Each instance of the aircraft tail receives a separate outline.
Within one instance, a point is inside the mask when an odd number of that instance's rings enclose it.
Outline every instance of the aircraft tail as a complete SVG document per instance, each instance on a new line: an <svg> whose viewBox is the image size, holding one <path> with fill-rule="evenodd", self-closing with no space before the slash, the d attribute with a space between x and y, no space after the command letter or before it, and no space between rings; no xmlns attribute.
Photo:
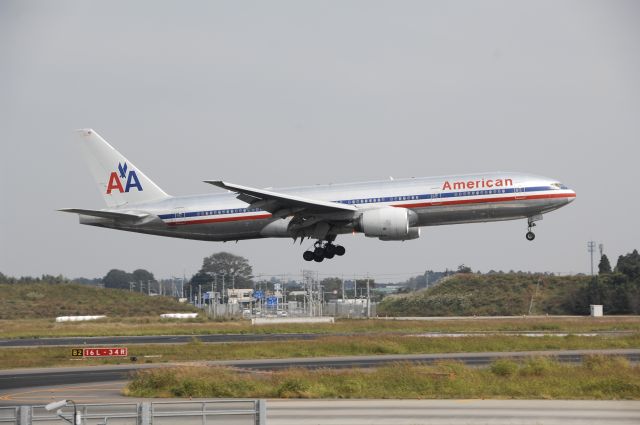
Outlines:
<svg viewBox="0 0 640 425"><path fill-rule="evenodd" d="M82 150L91 172L108 207L116 207L126 205L161 200L170 197L141 171L109 144L92 129L82 129L78 131L81 137Z"/></svg>

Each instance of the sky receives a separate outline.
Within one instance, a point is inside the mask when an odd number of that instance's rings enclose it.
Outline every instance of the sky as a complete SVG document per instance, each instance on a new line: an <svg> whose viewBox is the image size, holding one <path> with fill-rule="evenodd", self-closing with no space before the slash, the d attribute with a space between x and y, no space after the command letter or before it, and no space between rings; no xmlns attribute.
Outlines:
<svg viewBox="0 0 640 425"><path fill-rule="evenodd" d="M638 182L640 175L640 2L628 1L238 1L0 1L0 173L2 192L0 214L0 272L13 276L50 274L99 278L112 268L150 270L159 278L194 274L205 256L224 250L248 258L256 274L299 275L303 268L325 275L376 275L380 281L403 279L428 269L441 270L465 264L476 270L515 270L585 273L589 272L588 240L599 242L612 260L640 246ZM277 239L219 243L165 238L79 225L76 216L55 211L60 208L104 208L104 202L82 159L74 129L92 127L172 196L221 191L201 181L221 179L253 187L278 187L491 171L519 171L556 178L578 192L576 201L539 221L534 242L525 240L526 220L423 228L421 239L404 242L384 242L358 235L341 236L337 241L348 249L345 256L321 263L306 263L300 257L307 246Z"/></svg>

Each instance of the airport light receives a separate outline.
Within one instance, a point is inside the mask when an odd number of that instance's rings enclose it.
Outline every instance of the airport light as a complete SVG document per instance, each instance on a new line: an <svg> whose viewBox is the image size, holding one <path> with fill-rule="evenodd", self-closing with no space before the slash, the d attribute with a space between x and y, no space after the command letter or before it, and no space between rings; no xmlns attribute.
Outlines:
<svg viewBox="0 0 640 425"><path fill-rule="evenodd" d="M77 408L76 403L72 400L61 400L59 401L50 403L45 406L45 409L48 411L57 410L57 415L61 418L73 425L81 425L81 418L78 412L77 413ZM73 406L74 410L73 415L73 421L70 420L62 416L61 408L69 404L70 402Z"/></svg>
<svg viewBox="0 0 640 425"><path fill-rule="evenodd" d="M56 410L67 405L67 400L60 400L62 401L53 402L46 405L45 408L48 411Z"/></svg>

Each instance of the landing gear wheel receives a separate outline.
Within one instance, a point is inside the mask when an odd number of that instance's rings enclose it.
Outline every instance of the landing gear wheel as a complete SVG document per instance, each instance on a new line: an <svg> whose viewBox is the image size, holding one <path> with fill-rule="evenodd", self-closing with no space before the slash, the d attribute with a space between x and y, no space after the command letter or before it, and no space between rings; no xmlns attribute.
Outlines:
<svg viewBox="0 0 640 425"><path fill-rule="evenodd" d="M526 234L526 239L529 241L533 241L535 238L535 234L533 232L529 231Z"/></svg>
<svg viewBox="0 0 640 425"><path fill-rule="evenodd" d="M318 240L314 243L313 248L303 253L303 257L305 261L310 261L321 262L325 259L331 259L336 256L340 256L344 255L346 251L344 247L339 245L334 245L333 242L335 239L335 235L325 240Z"/></svg>

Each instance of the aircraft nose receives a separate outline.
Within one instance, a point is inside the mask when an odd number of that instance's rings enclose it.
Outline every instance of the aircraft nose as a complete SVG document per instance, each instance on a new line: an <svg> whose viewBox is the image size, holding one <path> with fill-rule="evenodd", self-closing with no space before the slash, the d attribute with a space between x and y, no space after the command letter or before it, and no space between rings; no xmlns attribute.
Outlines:
<svg viewBox="0 0 640 425"><path fill-rule="evenodd" d="M573 190L569 190L570 194L571 195L567 198L568 202L569 203L573 202L577 196L575 191Z"/></svg>

